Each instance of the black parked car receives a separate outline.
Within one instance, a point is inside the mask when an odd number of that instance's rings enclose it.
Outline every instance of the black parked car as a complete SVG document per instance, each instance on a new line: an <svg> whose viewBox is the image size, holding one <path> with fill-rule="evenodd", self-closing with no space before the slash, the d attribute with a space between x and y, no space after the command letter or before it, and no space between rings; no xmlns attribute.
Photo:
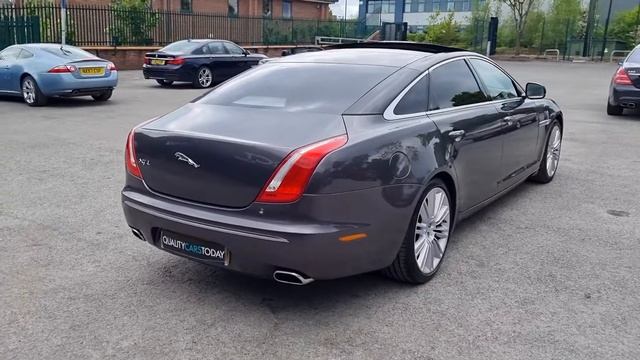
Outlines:
<svg viewBox="0 0 640 360"><path fill-rule="evenodd" d="M640 107L640 46L638 46L621 62L619 67L611 80L607 105L607 115L622 115L624 108L633 109Z"/></svg>
<svg viewBox="0 0 640 360"><path fill-rule="evenodd" d="M555 102L546 98L545 87L531 82L524 87L491 60L475 53L429 45L382 42L354 44L352 49L337 49L288 56L265 63L217 87L212 92L175 111L131 130L126 147L126 183L121 195L127 223L137 237L165 251L216 266L300 285L319 279L330 279L382 269L393 279L415 283L426 282L439 270L456 223L528 179L543 183L552 181L559 163L564 116Z"/></svg>
<svg viewBox="0 0 640 360"><path fill-rule="evenodd" d="M258 64L265 56L261 54L253 54L232 42L223 40L184 40L173 43L155 52L146 53L143 69L144 79L154 79L162 86L168 86L175 82L189 82L198 88L206 88L215 83L224 81Z"/></svg>

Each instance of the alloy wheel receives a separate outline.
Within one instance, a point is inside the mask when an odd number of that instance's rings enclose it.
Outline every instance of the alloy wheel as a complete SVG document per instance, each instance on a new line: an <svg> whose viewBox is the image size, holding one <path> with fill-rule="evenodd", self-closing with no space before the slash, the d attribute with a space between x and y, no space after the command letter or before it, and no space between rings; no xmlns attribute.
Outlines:
<svg viewBox="0 0 640 360"><path fill-rule="evenodd" d="M549 137L547 146L546 159L546 168L548 176L553 176L557 169L559 161L561 148L561 132L558 126L554 126Z"/></svg>
<svg viewBox="0 0 640 360"><path fill-rule="evenodd" d="M204 88L206 88L210 86L212 82L213 78L212 71L207 68L202 68L198 74L198 81L200 85Z"/></svg>
<svg viewBox="0 0 640 360"><path fill-rule="evenodd" d="M418 266L424 274L431 274L436 270L444 255L448 241L451 216L448 196L444 190L439 187L435 187L428 192L420 208L415 230L415 244L414 242L415 255Z"/></svg>
<svg viewBox="0 0 640 360"><path fill-rule="evenodd" d="M36 98L35 86L32 80L30 79L25 79L23 82L22 87L22 91L24 99L28 104L32 104L35 102Z"/></svg>

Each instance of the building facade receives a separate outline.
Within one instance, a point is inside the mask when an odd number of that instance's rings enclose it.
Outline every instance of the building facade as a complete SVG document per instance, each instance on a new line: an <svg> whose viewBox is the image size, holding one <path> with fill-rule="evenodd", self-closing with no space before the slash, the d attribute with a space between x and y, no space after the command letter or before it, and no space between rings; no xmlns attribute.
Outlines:
<svg viewBox="0 0 640 360"><path fill-rule="evenodd" d="M449 13L454 13L454 19L461 24L467 23L470 17L473 4L472 0L361 0L359 8L359 19L369 25L379 25L384 22L407 23L411 31L421 31L428 23L430 18L435 14L439 13L439 16L448 16Z"/></svg>
<svg viewBox="0 0 640 360"><path fill-rule="evenodd" d="M205 13L226 14L230 16L301 19L329 20L331 16L329 5L338 1L336 0L150 0L152 9L188 13ZM67 0L68 5L83 5L106 6L110 4L111 0ZM13 4L20 5L25 0L14 0ZM10 3L10 0L0 0L0 4L4 2ZM59 0L54 1L59 4Z"/></svg>

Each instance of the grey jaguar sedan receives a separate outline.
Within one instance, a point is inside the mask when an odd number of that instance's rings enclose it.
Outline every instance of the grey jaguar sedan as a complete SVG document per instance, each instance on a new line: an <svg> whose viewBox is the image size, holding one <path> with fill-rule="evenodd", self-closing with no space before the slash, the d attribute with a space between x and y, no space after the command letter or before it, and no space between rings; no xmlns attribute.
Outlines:
<svg viewBox="0 0 640 360"><path fill-rule="evenodd" d="M440 268L455 229L455 224L528 179L545 184L553 179L559 163L564 117L555 101L545 99L545 87L531 82L523 86L491 60L472 52L426 44L375 42L344 45L330 50L300 54L274 60L243 73L175 111L137 126L128 135L125 159L127 175L121 199L126 219L135 236L162 250L197 261L290 284L305 285L317 279L332 279L378 270L399 281L422 284L432 278Z"/></svg>

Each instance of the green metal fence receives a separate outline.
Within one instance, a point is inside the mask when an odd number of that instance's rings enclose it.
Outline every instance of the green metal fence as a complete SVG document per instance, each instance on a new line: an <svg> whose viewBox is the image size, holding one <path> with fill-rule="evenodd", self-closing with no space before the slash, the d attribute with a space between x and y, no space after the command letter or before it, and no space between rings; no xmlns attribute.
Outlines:
<svg viewBox="0 0 640 360"><path fill-rule="evenodd" d="M105 6L74 5L67 8L67 42L79 46L129 46L146 45L161 46L178 40L192 38L217 38L230 40L240 44L251 45L288 44L312 44L317 36L324 36L358 38L367 37L366 29L356 21L328 20L285 19L233 16L209 13L187 13L155 10L133 11ZM21 7L11 6L0 6L0 45L38 41L47 42L61 42L61 10L59 5L42 5L32 6L26 5ZM3 25L15 28L20 27L37 29L38 37L12 37L9 32L2 31Z"/></svg>

